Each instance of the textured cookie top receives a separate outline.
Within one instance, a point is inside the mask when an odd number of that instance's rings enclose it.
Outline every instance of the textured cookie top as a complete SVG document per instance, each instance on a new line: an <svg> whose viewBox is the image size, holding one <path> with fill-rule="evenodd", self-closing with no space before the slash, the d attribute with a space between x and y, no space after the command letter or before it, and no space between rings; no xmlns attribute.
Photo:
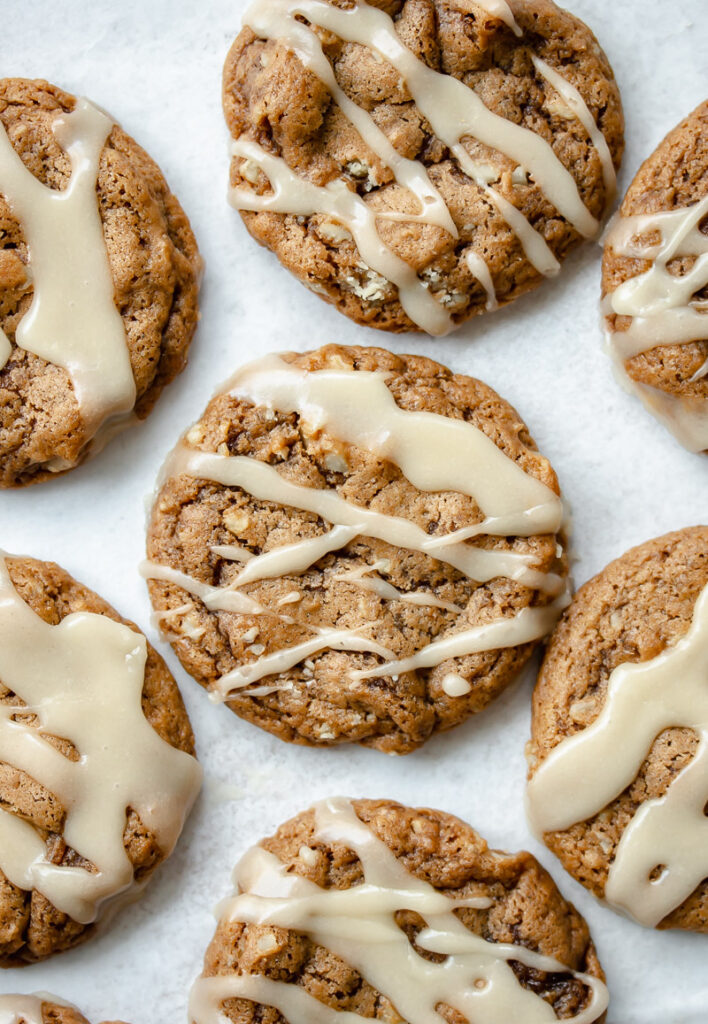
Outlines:
<svg viewBox="0 0 708 1024"><path fill-rule="evenodd" d="M60 1000L54 996L46 994L40 996L13 994L0 996L0 1024L88 1024L87 1020L76 1007ZM104 1022L104 1024L122 1024L122 1022Z"/></svg>
<svg viewBox="0 0 708 1024"><path fill-rule="evenodd" d="M418 356L399 357L383 350L332 346L300 356L289 354L246 367L217 395L168 461L149 527L147 574L154 608L186 670L237 713L287 740L319 745L356 740L389 752L408 753L436 730L451 727L482 708L510 682L558 616L566 568L558 537L562 515L555 473L536 448L518 414L487 386Z"/></svg>
<svg viewBox="0 0 708 1024"><path fill-rule="evenodd" d="M614 193L615 170L623 150L623 120L618 92L610 66L588 27L547 0L399 0L342 5L324 0L255 0L244 17L244 27L227 57L224 73L224 110L232 138L231 201L242 213L250 232L307 285L357 322L393 331L422 330L441 335L472 315L512 300L559 270L559 263L582 238L594 236Z"/></svg>
<svg viewBox="0 0 708 1024"><path fill-rule="evenodd" d="M533 822L567 869L581 882L645 924L708 931L708 860L706 856L704 808L708 799L708 703L705 697L708 647L708 527L694 527L652 540L626 553L580 589L550 641L534 695L529 796Z"/></svg>
<svg viewBox="0 0 708 1024"><path fill-rule="evenodd" d="M212 1024L224 1016L235 1024L266 1020L274 1024L333 1024L356 1019L419 1022L440 1016L450 1024L467 1019L479 1024L506 1019L532 1024L560 1019L585 1024L603 1020L607 999L602 972L584 920L561 896L549 875L529 853L509 854L493 850L466 823L440 811L406 808L391 800L327 800L292 820L247 853L235 871L235 895L221 906L218 928L206 954L203 974L192 990L190 1013L192 1024Z"/></svg>
<svg viewBox="0 0 708 1024"><path fill-rule="evenodd" d="M27 558L0 559L0 843L0 966L39 960L76 944L89 935L107 906L137 888L172 849L199 788L201 773L195 758L192 731L177 687L166 665L133 624L120 618L109 605L57 566Z"/></svg>
<svg viewBox="0 0 708 1024"><path fill-rule="evenodd" d="M708 100L671 131L642 166L630 186L605 241L602 278L603 304L610 346L619 375L686 448L697 451L708 450L708 257Z"/></svg>
<svg viewBox="0 0 708 1024"><path fill-rule="evenodd" d="M119 427L148 414L163 387L182 369L197 320L197 291L201 262L189 223L153 160L101 110L42 81L0 79L0 486L15 486L37 481L69 469L100 448Z"/></svg>

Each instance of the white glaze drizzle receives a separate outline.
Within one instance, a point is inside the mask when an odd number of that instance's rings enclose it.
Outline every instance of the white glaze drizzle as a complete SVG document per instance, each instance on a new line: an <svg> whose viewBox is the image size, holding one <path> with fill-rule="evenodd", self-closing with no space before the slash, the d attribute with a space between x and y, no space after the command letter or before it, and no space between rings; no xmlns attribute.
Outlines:
<svg viewBox="0 0 708 1024"><path fill-rule="evenodd" d="M441 685L444 692L449 696L455 697L464 695L470 692L472 688L471 683L456 673L447 673L443 678Z"/></svg>
<svg viewBox="0 0 708 1024"><path fill-rule="evenodd" d="M563 589L561 577L535 569L531 555L473 547L464 542L481 534L527 536L558 531L562 521L562 502L551 489L526 473L471 423L442 415L399 408L382 373L335 369L304 371L273 354L240 370L225 387L229 393L251 404L281 413L297 412L310 431L324 430L342 442L363 448L395 463L414 486L427 492L459 492L471 496L482 510L483 521L436 538L409 520L355 505L332 490L292 484L275 466L250 457L221 455L191 448L183 441L168 460L164 476L186 475L242 489L255 498L312 512L331 526L324 534L267 550L248 559L227 586L216 587L194 579L175 569L148 562L141 569L146 577L174 583L202 600L209 609L257 615L267 614L293 624L295 620L267 608L236 589L257 581L302 573L331 551L339 550L360 535L431 555L482 583L502 575L555 596ZM316 636L238 666L214 684L214 694L219 700L267 676L285 672L313 653L328 649L370 652L385 658L380 667L352 674L357 679L435 666L445 659L540 639L553 625L567 597L543 606L523 609L518 615L461 631L423 647L413 658L400 659L356 630L338 630L295 622L316 632ZM368 587L385 600L399 600L461 612L460 608L425 592L403 593L383 579L363 580L378 564L333 577ZM440 459L440 452L455 451L455 459Z"/></svg>
<svg viewBox="0 0 708 1024"><path fill-rule="evenodd" d="M488 623L459 631L431 642L412 656L378 665L374 668L354 671L350 675L355 679L400 675L407 672L434 667L451 658L457 658L492 650L514 647L541 639L552 630L561 613L569 602L568 596L564 594L555 601L547 605L523 608L513 616L497 618Z"/></svg>
<svg viewBox="0 0 708 1024"><path fill-rule="evenodd" d="M238 456L223 456L182 447L176 450L171 460L172 475L186 474L198 479L205 479L231 487L240 487L258 499L270 501L312 512L333 524L354 527L357 535L377 538L393 545L425 553L456 568L478 582L486 582L498 576L504 576L548 593L557 593L562 584L557 575L533 569L533 556L516 553L466 546L461 540L440 538L433 544L425 531L407 519L378 512L355 505L339 497L336 491L292 484L271 465L251 458ZM276 564L280 563L280 574L288 573L299 551L299 543L289 546L288 553L278 548L270 553L270 574L275 575Z"/></svg>
<svg viewBox="0 0 708 1024"><path fill-rule="evenodd" d="M421 162L402 157L367 112L356 104L341 89L316 33L297 19L298 15L350 42L367 46L397 69L416 104L438 136L448 146L465 174L473 180L515 233L530 263L546 277L557 273L560 265L546 242L517 208L488 184L488 175L470 156L461 139L471 136L515 159L530 172L546 196L581 234L593 238L599 226L582 202L574 179L556 156L551 146L537 134L488 110L474 91L458 80L429 68L403 44L389 15L361 1L354 8L342 9L319 0L254 0L243 21L261 38L282 40L327 87L336 103L377 157L390 168L397 183L410 190L418 199L420 210L416 215L393 211L374 211L340 178L319 187L293 173L283 159L268 153L257 143L241 139L232 144L232 154L263 171L273 191L262 195L245 186L230 189L230 200L237 209L255 211L269 210L303 216L323 213L345 226L352 236L366 265L397 286L403 309L416 324L432 334L444 334L454 325L450 316L409 266L383 243L376 228L376 219L403 220L437 225L459 236L449 210ZM551 68L547 70L599 149L606 182L610 179L606 163L610 151L580 94ZM487 0L478 6L508 24L518 36L521 32L505 0ZM476 253L476 267L468 263L489 294L491 279L480 255ZM487 309L495 308L496 296L488 299Z"/></svg>
<svg viewBox="0 0 708 1024"><path fill-rule="evenodd" d="M12 346L10 341L0 326L0 370L4 367L9 359L12 351Z"/></svg>
<svg viewBox="0 0 708 1024"><path fill-rule="evenodd" d="M352 101L338 84L332 66L323 51L320 40L310 28L296 19L297 9L289 0L259 0L248 9L244 20L261 39L283 39L305 67L311 70L327 87L335 102L365 142L393 172L397 182L410 190L419 201L420 215L405 219L421 219L424 223L436 224L457 238L458 232L445 201L431 181L425 167L421 162L401 156L367 111Z"/></svg>
<svg viewBox="0 0 708 1024"><path fill-rule="evenodd" d="M549 64L534 54L532 58L534 66L539 73L557 92L570 110L581 123L589 136L601 162L606 198L606 209L610 206L615 198L617 181L614 163L606 140L580 93L568 80Z"/></svg>
<svg viewBox="0 0 708 1024"><path fill-rule="evenodd" d="M43 1024L44 1020L42 1009L43 1003L50 1003L58 1006L75 1008L68 1003L52 995L42 993L33 995L10 994L0 995L0 1024Z"/></svg>
<svg viewBox="0 0 708 1024"><path fill-rule="evenodd" d="M697 227L708 214L708 196L692 205L675 210L616 218L609 227L604 246L621 256L654 261L649 269L624 281L603 300L602 310L605 317L608 349L613 359L616 374L625 388L639 396L643 402L689 450L701 451L708 448L708 401L696 398L683 398L634 381L627 372L625 363L634 356L660 346L683 344L708 338L708 317L701 304L691 298L708 283L708 236ZM694 257L692 268L683 275L672 274L668 268L671 261L682 256ZM613 329L610 319L612 315L633 317L626 329ZM649 236L649 241L642 243L641 236ZM651 240L658 234L659 241Z"/></svg>
<svg viewBox="0 0 708 1024"><path fill-rule="evenodd" d="M246 187L231 188L230 201L240 210L265 211L306 216L320 213L329 215L346 226L352 235L362 258L366 265L397 286L401 305L412 320L432 335L441 335L450 330L452 323L446 310L437 302L413 268L384 244L376 229L377 213L338 177L324 186L318 186L295 174L283 159L269 154L258 143L238 138L231 146L232 155L241 156L251 161L261 169L271 184L272 192L262 195Z"/></svg>
<svg viewBox="0 0 708 1024"><path fill-rule="evenodd" d="M96 185L100 156L114 122L86 99L78 99L72 113L57 115L52 124L53 133L71 161L71 176L63 191L45 186L28 170L13 147L4 127L0 122L0 189L21 225L27 242L34 291L31 305L16 329L16 345L68 371L88 438L110 419L127 417L134 406L136 393L123 323L114 301L114 288L96 194ZM0 346L0 367L9 355L3 342Z"/></svg>
<svg viewBox="0 0 708 1024"><path fill-rule="evenodd" d="M481 533L499 535L557 532L562 520L562 504L556 493L521 468L475 425L465 420L426 411L405 410L399 407L386 383L386 373L344 369L303 370L274 353L241 368L225 386L229 393L250 403L284 413L297 412L311 429L324 429L346 443L356 445L394 463L414 486L423 491L455 491L472 496L486 517L484 522L474 527ZM455 451L455 459L440 459L441 451ZM533 452L540 466L547 460Z"/></svg>
<svg viewBox="0 0 708 1024"><path fill-rule="evenodd" d="M634 781L656 738L669 727L691 728L699 738L698 748L690 763L674 779L663 797L643 802L624 831L611 864L605 894L607 899L647 926L655 925L685 900L708 874L708 818L704 813L708 790L708 585L696 600L691 627L680 639L649 661L621 663L610 675L605 700L599 715L590 725L559 743L536 769L529 783L527 804L531 823L539 833L565 829L598 814ZM665 869L654 881L649 877L657 866Z"/></svg>
<svg viewBox="0 0 708 1024"><path fill-rule="evenodd" d="M350 801L338 797L315 805L315 841L341 844L352 850L361 861L365 881L348 889L325 889L294 873L288 873L278 858L257 845L246 854L234 873L236 894L220 907L221 920L287 928L307 934L313 941L340 957L392 1003L397 1013L410 1024L443 1024L436 1007L443 1003L476 1024L506 1024L510 1021L544 1024L558 1020L551 1006L519 983L508 962L514 960L541 971L572 974L588 987L588 1006L568 1020L575 1024L592 1024L605 1010L608 1000L605 984L587 975L573 972L556 961L521 946L487 942L466 927L453 912L458 907L490 907L486 897L450 898L412 874L357 816ZM352 1011L338 1011L317 1000L302 987L253 974L232 974L198 978L192 989L189 1010L192 1024L216 1024L223 1019L220 1008L226 999L241 998L276 1007L290 1024L360 1024L367 1019ZM395 920L397 910L413 910L422 916L427 926L415 937L419 947L446 955L445 961L436 964L419 956Z"/></svg>
<svg viewBox="0 0 708 1024"><path fill-rule="evenodd" d="M505 23L514 33L518 38L524 34L519 26L509 5L505 0L474 0L475 3L489 14Z"/></svg>
<svg viewBox="0 0 708 1024"><path fill-rule="evenodd" d="M375 563L349 571L336 574L331 577L333 580L352 584L362 589L368 590L387 600L397 600L425 607L437 607L454 613L458 615L463 613L464 609L460 606L437 597L429 591L423 591L403 592L378 575L377 566L381 563Z"/></svg>
<svg viewBox="0 0 708 1024"><path fill-rule="evenodd" d="M375 641L361 635L361 630L339 629L311 626L316 632L316 636L299 644L273 652L245 665L240 665L216 681L213 691L216 700L226 700L236 691L268 676L283 673L297 665L313 654L326 650L374 653L385 659L394 657L393 652Z"/></svg>
<svg viewBox="0 0 708 1024"><path fill-rule="evenodd" d="M466 262L470 271L482 286L487 296L485 307L488 312L494 310L498 307L498 303L493 282L489 268L485 260L470 248L465 255Z"/></svg>
<svg viewBox="0 0 708 1024"><path fill-rule="evenodd" d="M93 873L81 867L55 865L48 860L44 837L28 822L0 808L0 868L11 883L25 890L37 889L59 909L83 924L96 920L110 900L136 888L132 866L122 844L128 806L133 809L152 833L165 857L170 854L201 784L201 769L194 758L163 741L144 717L141 702L147 651L145 637L106 616L84 612L69 614L56 626L45 623L16 593L2 555L0 559L0 679L40 720L37 729L16 718L24 710L16 705L0 704L0 743L3 761L25 772L54 795L66 812L63 833L66 844L95 866ZM81 759L72 762L47 741L44 736L59 736L73 743Z"/></svg>

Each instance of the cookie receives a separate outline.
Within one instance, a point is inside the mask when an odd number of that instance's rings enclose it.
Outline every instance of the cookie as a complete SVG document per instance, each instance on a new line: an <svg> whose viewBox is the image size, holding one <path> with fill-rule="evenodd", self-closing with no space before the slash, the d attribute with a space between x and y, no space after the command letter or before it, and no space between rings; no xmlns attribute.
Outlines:
<svg viewBox="0 0 708 1024"><path fill-rule="evenodd" d="M536 1024L547 1020L604 1021L607 998L604 977L585 921L561 895L550 876L529 853L509 854L492 849L467 823L441 811L408 808L389 800L327 799L280 827L276 833L248 851L234 871L235 892L220 908L220 920L189 1002L191 1024L271 1022L336 1024L340 1020L418 1021L439 1018L452 1024L466 1019L481 1024L504 1020Z"/></svg>
<svg viewBox="0 0 708 1024"><path fill-rule="evenodd" d="M708 100L669 133L638 171L606 236L602 272L603 310L609 348L621 385L639 397L646 407L691 451L708 451L708 194Z"/></svg>
<svg viewBox="0 0 708 1024"><path fill-rule="evenodd" d="M628 551L580 589L551 639L534 694L528 806L534 826L567 870L593 893L645 925L708 932L708 864L705 809L708 801L708 719L705 690L708 667L708 526L679 530Z"/></svg>
<svg viewBox="0 0 708 1024"><path fill-rule="evenodd" d="M182 370L198 318L197 295L201 261L189 223L155 163L107 114L86 99L79 99L43 81L4 79L0 81L0 487L13 487L44 480L69 470L100 449L120 428L147 417L164 386Z"/></svg>
<svg viewBox="0 0 708 1024"><path fill-rule="evenodd" d="M360 0L345 6L330 0L254 0L224 64L223 103L232 146L230 202L240 211L249 232L309 288L359 324L397 332L419 330L440 336L472 316L505 305L557 273L566 255L584 239L595 237L614 196L616 171L623 152L623 114L612 69L589 28L548 0L383 0L374 7Z"/></svg>
<svg viewBox="0 0 708 1024"><path fill-rule="evenodd" d="M566 562L560 543L562 510L555 473L537 450L520 416L487 386L419 356L396 356L384 349L331 346L303 355L270 356L241 370L212 401L169 459L150 519L145 573L159 623L188 672L235 713L288 741L325 746L353 740L390 753L407 753L437 730L450 728L484 707L508 685L555 622L562 603Z"/></svg>
<svg viewBox="0 0 708 1024"><path fill-rule="evenodd" d="M38 995L22 995L16 994L0 995L0 1020L5 1024L88 1024L86 1019L75 1006L64 1002L55 996L43 993ZM122 1022L105 1022L105 1024L122 1024Z"/></svg>
<svg viewBox="0 0 708 1024"><path fill-rule="evenodd" d="M201 770L195 758L193 734L177 685L165 664L135 625L121 618L107 603L54 564L23 557L4 556L0 558L0 936L0 967L10 967L40 960L84 942L120 903L135 899L154 869L171 853L200 786Z"/></svg>

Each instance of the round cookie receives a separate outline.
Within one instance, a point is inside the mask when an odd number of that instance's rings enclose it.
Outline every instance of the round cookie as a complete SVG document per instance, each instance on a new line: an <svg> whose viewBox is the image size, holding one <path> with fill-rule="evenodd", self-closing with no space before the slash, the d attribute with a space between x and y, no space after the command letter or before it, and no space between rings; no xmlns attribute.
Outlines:
<svg viewBox="0 0 708 1024"><path fill-rule="evenodd" d="M43 480L72 468L103 446L119 427L147 417L164 386L183 369L198 317L197 295L202 263L188 220L153 160L99 108L41 80L5 79L0 80L0 435L0 487L15 487Z"/></svg>
<svg viewBox="0 0 708 1024"><path fill-rule="evenodd" d="M557 272L561 261L585 237L595 237L614 196L615 174L623 152L623 114L613 71L589 28L549 0L460 3L456 0L408 0L341 6L327 0L256 0L246 12L243 28L226 59L223 83L224 114L232 138L231 201L241 212L249 232L308 287L359 324L397 332L419 330L441 335L470 317L512 301Z"/></svg>
<svg viewBox="0 0 708 1024"><path fill-rule="evenodd" d="M519 415L487 386L419 356L396 356L382 349L331 346L303 355L272 356L242 369L213 401L168 459L149 522L147 575L151 598L161 626L189 674L238 714L287 741L325 746L353 740L389 753L409 753L436 731L451 728L490 703L518 673L559 615L567 566L562 547L562 510L555 473L537 449Z"/></svg>
<svg viewBox="0 0 708 1024"><path fill-rule="evenodd" d="M705 607L708 596L708 526L687 528L644 543L621 556L581 588L550 639L533 698L532 739L529 746L529 805L531 822L567 870L590 891L649 926L708 931L708 888L704 836L708 778L701 749L706 636Z"/></svg>
<svg viewBox="0 0 708 1024"><path fill-rule="evenodd" d="M221 917L190 999L191 1024L211 1024L220 1019L246 1024L261 1020L305 1024L310 1020L335 1021L342 1012L382 1021L432 1019L435 1011L450 1024L466 1019L484 1022L506 1019L500 1009L516 1011L511 1019L533 1024L548 1019L549 1003L559 1020L604 1021L607 1002L604 976L584 919L562 897L550 876L528 852L509 854L491 849L469 825L442 811L409 808L388 800L349 800L338 798L324 801L280 827L276 833L248 852L235 870L235 894L220 907Z"/></svg>
<svg viewBox="0 0 708 1024"><path fill-rule="evenodd" d="M671 131L641 167L629 187L605 240L602 274L603 307L609 345L620 380L690 451L708 450L708 320L704 312L708 294L708 275L704 255L708 250L708 100Z"/></svg>
<svg viewBox="0 0 708 1024"><path fill-rule="evenodd" d="M170 854L200 786L201 771L195 759L193 734L178 688L165 663L134 624L121 618L107 603L55 564L24 557L0 558L0 786L0 967L10 967L41 960L85 941L125 896L133 900L155 868Z"/></svg>
<svg viewBox="0 0 708 1024"><path fill-rule="evenodd" d="M75 1006L64 1002L57 997L49 994L42 993L37 995L22 995L18 994L0 995L0 1020L5 1024L89 1024L86 1019ZM104 1022L104 1024L122 1024L122 1022Z"/></svg>

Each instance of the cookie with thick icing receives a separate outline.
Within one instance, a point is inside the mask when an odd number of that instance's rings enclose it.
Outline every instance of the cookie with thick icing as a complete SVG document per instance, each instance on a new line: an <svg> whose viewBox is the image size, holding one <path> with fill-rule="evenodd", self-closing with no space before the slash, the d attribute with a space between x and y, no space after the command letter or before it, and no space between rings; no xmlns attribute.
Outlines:
<svg viewBox="0 0 708 1024"><path fill-rule="evenodd" d="M198 318L197 295L201 261L188 220L155 163L104 111L43 81L0 79L0 488L39 482L70 469L101 448L121 427L147 417L164 386L182 370Z"/></svg>
<svg viewBox="0 0 708 1024"><path fill-rule="evenodd" d="M135 625L121 618L106 602L54 564L5 555L0 562L0 966L9 967L40 960L85 941L122 901L134 899L153 871L172 851L200 785L201 771L195 758L193 733L177 686L166 665Z"/></svg>
<svg viewBox="0 0 708 1024"><path fill-rule="evenodd" d="M708 100L671 131L639 169L606 236L602 272L603 309L609 350L619 379L690 451L708 451Z"/></svg>
<svg viewBox="0 0 708 1024"><path fill-rule="evenodd" d="M326 800L281 826L276 833L248 851L234 871L235 893L220 906L220 920L189 1002L191 1024L272 1022L334 1024L362 1019L389 1021L445 1020L451 1024L464 1020L485 1024L504 1020L534 1024L559 1019L584 1024L604 1021L607 996L602 969L585 921L560 893L549 875L529 853L508 854L491 848L467 823L441 811L408 808L388 800Z"/></svg>
<svg viewBox="0 0 708 1024"><path fill-rule="evenodd" d="M650 541L625 553L580 589L551 638L534 695L530 763L529 806L532 824L571 874L595 894L647 926L708 931L708 821L706 814L708 787L708 526L684 529Z"/></svg>
<svg viewBox="0 0 708 1024"><path fill-rule="evenodd" d="M5 1024L88 1024L87 1020L77 1008L53 995L44 993L36 995L22 995L18 994L0 995L0 1023ZM104 1022L104 1024L122 1024L122 1022Z"/></svg>
<svg viewBox="0 0 708 1024"><path fill-rule="evenodd" d="M244 15L244 27L226 59L223 86L224 111L232 140L231 199L255 239L270 249L304 284L358 323L393 331L421 330L442 335L473 315L505 305L557 273L564 258L584 238L594 238L612 200L623 147L623 115L613 71L589 28L549 0L392 0L372 6L361 0L344 6L329 0L255 0Z"/></svg>
<svg viewBox="0 0 708 1024"><path fill-rule="evenodd" d="M419 356L398 356L381 349L332 346L302 355L270 356L239 371L185 435L167 462L150 517L146 574L158 621L188 673L239 715L288 741L326 746L352 740L393 753L405 753L485 707L509 684L554 623L563 605L566 563L562 547L562 509L556 477L515 410L485 385Z"/></svg>

